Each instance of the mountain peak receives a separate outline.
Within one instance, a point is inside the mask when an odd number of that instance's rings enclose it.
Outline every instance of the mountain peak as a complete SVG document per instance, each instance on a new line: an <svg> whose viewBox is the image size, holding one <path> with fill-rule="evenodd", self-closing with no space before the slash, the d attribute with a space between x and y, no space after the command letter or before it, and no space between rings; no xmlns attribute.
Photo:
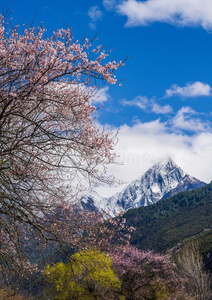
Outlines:
<svg viewBox="0 0 212 300"><path fill-rule="evenodd" d="M131 183L121 192L108 199L110 209L114 215L121 211L125 211L132 208L137 208L143 206L147 206L155 203L164 198L166 198L182 191L193 189L203 186L205 183L185 173L171 158L166 158L168 159L164 159L145 172L145 174Z"/></svg>
<svg viewBox="0 0 212 300"><path fill-rule="evenodd" d="M156 162L151 169L167 169L167 168L171 169L176 168L180 168L169 156L168 158L160 160L157 164Z"/></svg>
<svg viewBox="0 0 212 300"><path fill-rule="evenodd" d="M129 184L122 192L118 193L113 196L109 198L96 199L96 201L94 197L94 204L98 207L108 215L112 216L116 216L120 213L125 211L129 209L136 208L153 204L164 198L167 198L176 194L180 192L193 189L198 188L206 184L187 174L170 158L162 160L158 163L153 165L153 167L146 171L144 175L138 178Z"/></svg>

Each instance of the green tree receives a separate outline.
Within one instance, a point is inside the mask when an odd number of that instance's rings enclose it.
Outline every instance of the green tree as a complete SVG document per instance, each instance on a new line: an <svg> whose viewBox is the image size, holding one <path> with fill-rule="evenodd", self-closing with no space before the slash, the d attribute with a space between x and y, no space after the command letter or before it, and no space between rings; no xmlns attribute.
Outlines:
<svg viewBox="0 0 212 300"><path fill-rule="evenodd" d="M112 261L108 254L93 249L91 250L85 250L77 253L72 256L67 264L60 262L52 266L48 265L45 272L48 281L51 285L52 289L47 292L51 293L52 299L65 300L72 299L76 300L109 299L120 299L118 294L121 287L121 283L111 267L112 265Z"/></svg>

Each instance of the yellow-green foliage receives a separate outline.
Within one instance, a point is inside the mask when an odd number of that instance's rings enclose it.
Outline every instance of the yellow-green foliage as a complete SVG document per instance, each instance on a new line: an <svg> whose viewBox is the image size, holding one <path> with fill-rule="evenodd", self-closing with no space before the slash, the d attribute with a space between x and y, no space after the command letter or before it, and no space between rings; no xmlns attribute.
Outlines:
<svg viewBox="0 0 212 300"><path fill-rule="evenodd" d="M7 299L14 300L24 300L24 299L26 300L26 298L24 298L21 296L15 293L14 292L14 291L7 289L0 289L0 299L3 300L9 300Z"/></svg>
<svg viewBox="0 0 212 300"><path fill-rule="evenodd" d="M52 266L48 265L45 271L47 277L47 281L54 286L54 299L62 300L71 299L89 300L96 299L112 299L112 295L121 289L121 283L112 269L112 261L108 254L91 249L93 250L85 250L77 253L71 256L69 263L65 264L61 262Z"/></svg>

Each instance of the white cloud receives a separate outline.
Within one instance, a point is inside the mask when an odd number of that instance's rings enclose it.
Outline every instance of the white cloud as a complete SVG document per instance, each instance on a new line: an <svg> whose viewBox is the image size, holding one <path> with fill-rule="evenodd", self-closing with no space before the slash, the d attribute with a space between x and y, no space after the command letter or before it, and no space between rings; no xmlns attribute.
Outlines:
<svg viewBox="0 0 212 300"><path fill-rule="evenodd" d="M144 26L154 22L164 22L182 26L201 26L208 31L212 29L212 0L153 0L141 1L131 0L127 0L122 2L116 7L119 13L128 17L128 22L127 20L126 26Z"/></svg>
<svg viewBox="0 0 212 300"><path fill-rule="evenodd" d="M109 92L108 94L109 87L106 87L99 89L95 95L96 96L92 97L92 104L98 104L96 103L100 104L108 100L110 97Z"/></svg>
<svg viewBox="0 0 212 300"><path fill-rule="evenodd" d="M116 0L103 0L103 4L106 9L106 10L110 10L114 8L116 4Z"/></svg>
<svg viewBox="0 0 212 300"><path fill-rule="evenodd" d="M211 94L211 88L208 84L197 81L193 83L187 83L186 86L182 87L179 86L175 84L176 85L172 85L170 89L166 90L165 97L179 96L184 97L191 97L206 96L210 96Z"/></svg>
<svg viewBox="0 0 212 300"><path fill-rule="evenodd" d="M88 11L88 16L90 17L91 21L89 24L90 28L95 30L96 28L96 22L97 22L102 19L103 14L101 10L100 10L98 6L92 6Z"/></svg>
<svg viewBox="0 0 212 300"><path fill-rule="evenodd" d="M136 106L143 110L147 112L152 112L156 114L165 114L172 113L172 108L170 105L166 105L162 106L157 103L156 102L154 99L149 99L145 96L137 96L131 101L124 99L121 102L121 104L125 106Z"/></svg>
<svg viewBox="0 0 212 300"><path fill-rule="evenodd" d="M162 106L156 103L153 103L152 106L152 112L154 112L156 114L165 114L172 113L172 111L173 111L171 106L170 105L166 105Z"/></svg>
<svg viewBox="0 0 212 300"><path fill-rule="evenodd" d="M121 102L121 104L125 106L136 106L143 110L146 110L148 106L148 102L149 102L148 98L144 96L139 96L135 97L132 101L127 101L129 100L123 99Z"/></svg>
<svg viewBox="0 0 212 300"><path fill-rule="evenodd" d="M206 132L210 130L210 126L209 122L205 121L202 121L200 118L194 117L193 116L198 114L192 108L188 107L182 107L177 113L175 117L173 118L171 122L173 127L177 129L186 130L192 132Z"/></svg>

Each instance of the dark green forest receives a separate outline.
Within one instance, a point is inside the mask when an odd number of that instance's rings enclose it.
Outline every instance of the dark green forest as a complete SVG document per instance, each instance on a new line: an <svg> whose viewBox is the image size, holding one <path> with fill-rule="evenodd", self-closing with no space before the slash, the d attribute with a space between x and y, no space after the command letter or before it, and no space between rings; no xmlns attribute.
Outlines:
<svg viewBox="0 0 212 300"><path fill-rule="evenodd" d="M194 237L199 242L201 254L206 254L212 250L212 182L204 187L194 190L180 193L168 199L162 200L153 205L127 211L123 217L126 218L126 222L128 226L133 226L136 230L132 233L131 244L135 245L139 248L143 250L151 249L163 253L181 243L187 239Z"/></svg>

